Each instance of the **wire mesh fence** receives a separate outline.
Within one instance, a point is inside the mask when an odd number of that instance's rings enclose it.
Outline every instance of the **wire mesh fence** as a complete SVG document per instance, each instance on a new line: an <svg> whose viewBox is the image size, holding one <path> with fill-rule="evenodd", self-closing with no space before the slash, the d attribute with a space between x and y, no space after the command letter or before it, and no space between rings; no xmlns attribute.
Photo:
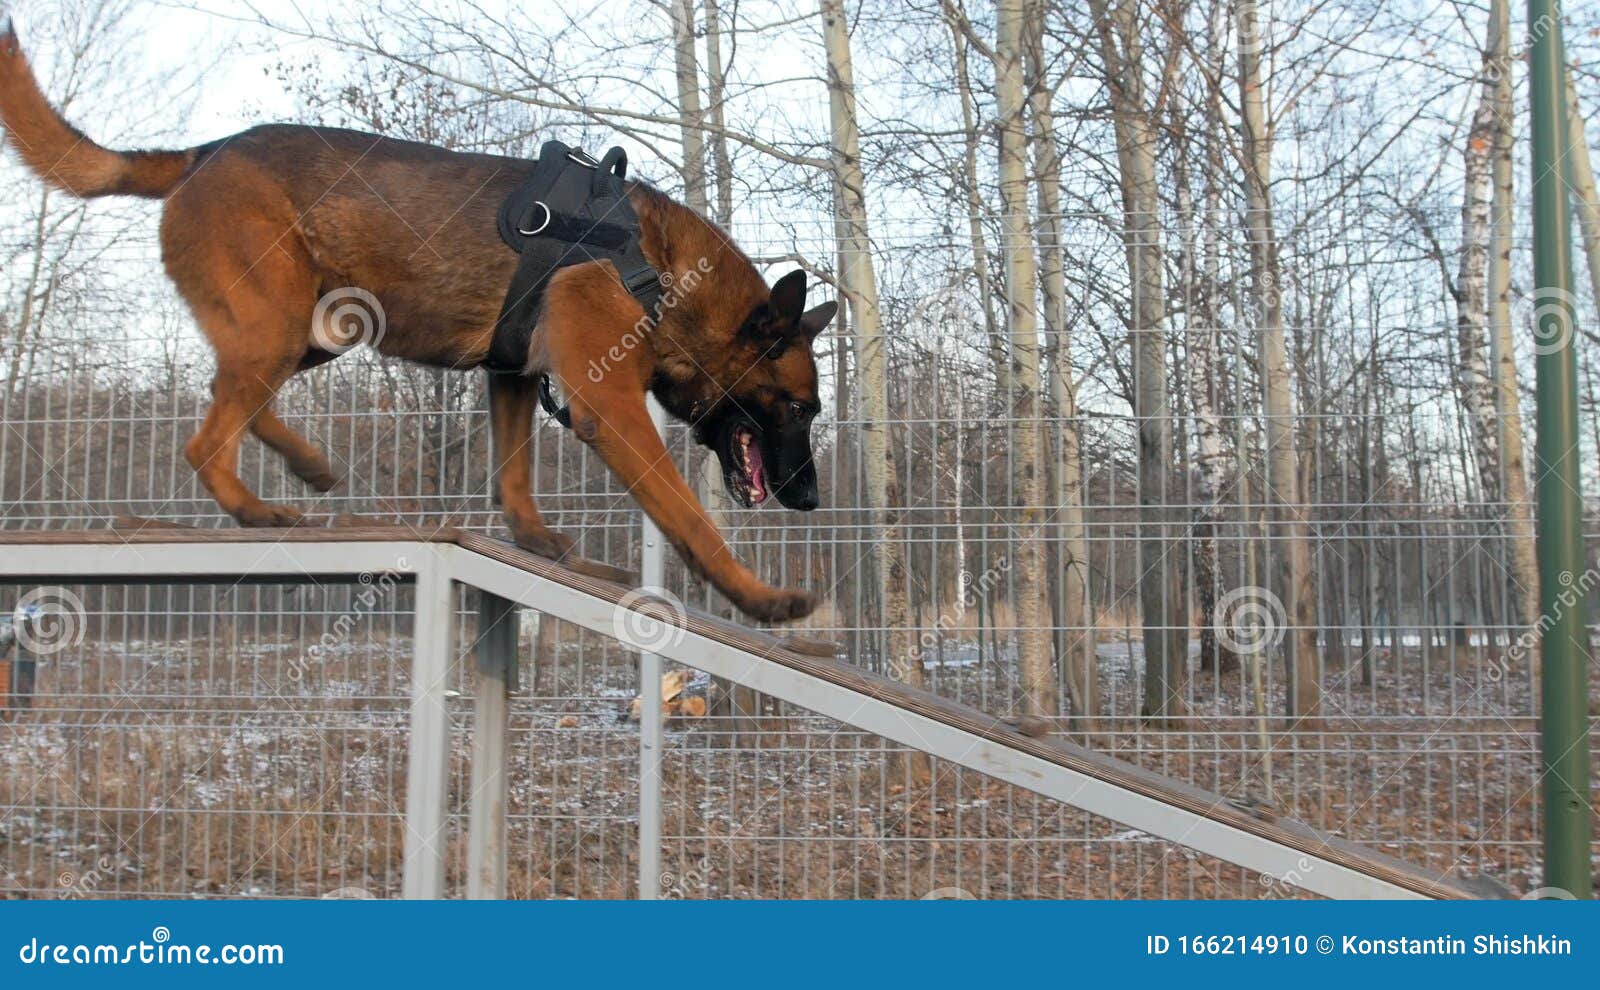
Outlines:
<svg viewBox="0 0 1600 990"><path fill-rule="evenodd" d="M826 409L815 430L824 505L813 513L734 508L681 424L669 427L669 445L743 559L768 581L817 591L823 604L803 626L842 643L844 659L1003 715L1024 710L1023 636L1045 633L1061 712L1054 728L1112 755L1441 871L1491 874L1519 891L1538 886L1537 652L1523 642L1507 502L1481 485L1453 380L1448 307L1397 295L1300 320L1298 462L1314 572L1315 626L1306 630L1270 591L1272 567L1292 534L1272 516L1254 364L1239 327L1178 325L1163 332L1172 352L1173 460L1152 493L1137 467L1142 422L1128 414L1127 333L1090 297L1070 337L1076 408L1047 401L1038 420L1017 416L966 289L895 293L895 259L929 251L926 230L886 236L890 335L889 422L868 423L854 394L854 337L846 327L818 345ZM25 706L14 700L0 729L0 883L17 896L392 896L399 893L411 589L247 584L72 588L86 612L81 641L39 660ZM779 703L688 675L679 684L705 702L670 716L664 765L664 851L659 897L1293 897L1293 889ZM203 526L228 525L182 457L208 401L209 353L190 327L153 333L142 323L121 331L46 324L9 354L0 447L0 499L7 528L99 528L126 514ZM521 631L522 684L511 711L510 892L523 897L628 897L637 893L637 748L634 658L604 637L528 616ZM316 514L501 531L491 492L488 418L480 376L411 368L356 352L289 382L278 415L328 453L345 482L328 495L309 492L269 450L247 442L241 474L260 495ZM591 453L551 421L535 430L535 492L542 514L592 558L637 565L639 511ZM1166 631L1182 642L1181 716L1161 722L1144 719L1145 642ZM883 575L883 526L863 491L864 429L888 432L898 566ZM452 888L460 891L473 672L459 662L454 734ZM1284 642L1309 632L1322 710L1315 720L1292 717ZM1176 627L1149 626L1140 595L1154 566L1176 599ZM671 561L666 586L688 603L732 615L725 602ZM1048 587L1031 587L1010 562L1029 543L1046 548ZM1195 332L1226 346L1210 379L1188 377ZM765 255L807 249L805 240L756 227L746 246ZM1019 463L1017 436L1040 429L1048 465ZM1018 492L1024 467L1046 473L1048 494L1031 504ZM1210 428L1226 461L1209 489L1202 440ZM1055 484L1066 443L1078 452L1077 484ZM473 603L461 601L461 657L471 655ZM1116 252L1106 232L1084 229L1083 252ZM0 588L7 609L32 589ZM1574 577L1580 603L1596 581Z"/></svg>

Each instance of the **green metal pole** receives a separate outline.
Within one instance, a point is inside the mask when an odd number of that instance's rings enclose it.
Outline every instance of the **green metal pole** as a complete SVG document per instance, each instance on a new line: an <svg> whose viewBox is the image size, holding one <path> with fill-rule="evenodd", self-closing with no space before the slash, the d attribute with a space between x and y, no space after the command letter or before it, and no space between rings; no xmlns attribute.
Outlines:
<svg viewBox="0 0 1600 990"><path fill-rule="evenodd" d="M1584 577L1577 410L1575 315L1570 272L1571 245L1563 145L1567 139L1563 43L1558 5L1550 0L1528 0L1528 35L1532 43L1530 76L1533 174L1537 377L1537 447L1538 548L1542 634L1541 733L1544 812L1545 885L1585 899L1591 895L1590 860L1589 745L1587 726L1587 639L1582 607L1592 580Z"/></svg>

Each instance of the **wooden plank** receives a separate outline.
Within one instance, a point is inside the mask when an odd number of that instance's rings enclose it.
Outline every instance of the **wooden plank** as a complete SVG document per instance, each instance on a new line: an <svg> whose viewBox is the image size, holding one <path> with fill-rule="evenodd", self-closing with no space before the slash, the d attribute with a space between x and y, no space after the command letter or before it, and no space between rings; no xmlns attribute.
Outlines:
<svg viewBox="0 0 1600 990"><path fill-rule="evenodd" d="M1007 720L870 672L788 647L779 637L691 609L685 624L689 630L718 642L844 687L854 692L927 717L1007 747L1321 859L1325 859L1427 897L1446 899L1472 898L1477 896L1451 876L1433 874L1416 866L1319 831L1296 821L1265 816L1258 810L1061 739L1034 737ZM458 545L616 605L628 591L625 587L567 571L552 562L489 537L463 532ZM666 607L646 600L633 607L666 622L675 620Z"/></svg>
<svg viewBox="0 0 1600 990"><path fill-rule="evenodd" d="M322 543L327 542L384 542L455 543L458 532L455 528L421 528L402 526L381 526L338 528L303 527L247 529L200 529L170 526L148 526L142 529L108 529L65 531L33 530L0 530L0 546L65 545L220 544Z"/></svg>

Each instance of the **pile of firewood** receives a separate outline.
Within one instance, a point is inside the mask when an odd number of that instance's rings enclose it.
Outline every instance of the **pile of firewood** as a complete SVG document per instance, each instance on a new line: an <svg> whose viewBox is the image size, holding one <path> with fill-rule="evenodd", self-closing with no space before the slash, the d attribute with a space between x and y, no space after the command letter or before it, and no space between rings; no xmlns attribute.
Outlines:
<svg viewBox="0 0 1600 990"><path fill-rule="evenodd" d="M680 669L667 672L661 677L661 691L663 703L663 722L672 717L695 718L704 718L710 709L711 678L701 672L689 669ZM637 722L642 718L643 697L637 695L629 705L627 720Z"/></svg>

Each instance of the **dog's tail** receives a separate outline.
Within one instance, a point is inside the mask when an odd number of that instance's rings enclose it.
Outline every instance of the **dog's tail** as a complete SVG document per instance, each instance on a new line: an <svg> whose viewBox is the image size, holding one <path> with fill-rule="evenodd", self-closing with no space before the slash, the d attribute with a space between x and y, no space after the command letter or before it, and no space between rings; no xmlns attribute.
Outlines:
<svg viewBox="0 0 1600 990"><path fill-rule="evenodd" d="M194 151L113 151L96 144L65 120L43 95L19 43L9 14L0 8L0 121L20 157L40 179L73 195L85 198L112 195L126 195L159 198L178 185L194 158Z"/></svg>

